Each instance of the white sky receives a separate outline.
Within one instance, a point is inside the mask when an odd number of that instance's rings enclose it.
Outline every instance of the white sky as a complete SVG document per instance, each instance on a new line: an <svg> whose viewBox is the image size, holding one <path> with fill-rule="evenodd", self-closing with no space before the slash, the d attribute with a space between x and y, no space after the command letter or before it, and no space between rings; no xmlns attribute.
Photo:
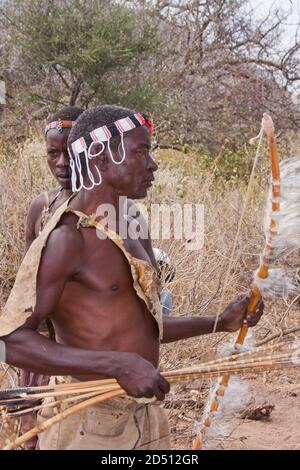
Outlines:
<svg viewBox="0 0 300 470"><path fill-rule="evenodd" d="M256 7L257 5L258 9L258 12L260 9L263 13L268 11L272 4L274 8L279 7L284 9L285 10L291 10L293 15L300 15L300 0L249 0L249 3Z"/></svg>
<svg viewBox="0 0 300 470"><path fill-rule="evenodd" d="M284 29L284 33L283 42L287 45L294 38L295 26L300 20L300 0L249 0L249 5L255 8L258 17L266 15L271 7L274 11L277 7L278 8L289 13Z"/></svg>

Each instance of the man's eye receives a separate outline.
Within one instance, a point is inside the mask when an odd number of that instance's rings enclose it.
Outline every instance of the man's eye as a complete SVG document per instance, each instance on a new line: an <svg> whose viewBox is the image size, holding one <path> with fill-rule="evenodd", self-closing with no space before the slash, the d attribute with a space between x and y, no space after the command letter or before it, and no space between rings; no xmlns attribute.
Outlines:
<svg viewBox="0 0 300 470"><path fill-rule="evenodd" d="M56 150L50 150L47 152L49 156L56 156L57 152Z"/></svg>
<svg viewBox="0 0 300 470"><path fill-rule="evenodd" d="M147 149L140 149L139 151L138 149L138 153L140 156L144 156L147 157L150 153L151 152Z"/></svg>

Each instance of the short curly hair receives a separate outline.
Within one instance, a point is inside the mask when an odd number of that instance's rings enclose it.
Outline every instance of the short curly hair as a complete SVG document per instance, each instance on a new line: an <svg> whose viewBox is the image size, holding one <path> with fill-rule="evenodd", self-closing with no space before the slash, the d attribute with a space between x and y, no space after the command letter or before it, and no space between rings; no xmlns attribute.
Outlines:
<svg viewBox="0 0 300 470"><path fill-rule="evenodd" d="M59 120L63 120L76 121L81 114L85 111L84 108L79 107L75 106L69 106L60 109L54 113L51 114L48 118L46 122L46 124Z"/></svg>
<svg viewBox="0 0 300 470"><path fill-rule="evenodd" d="M70 133L68 140L68 145L71 145L73 142L89 133L93 130L100 127L104 126L108 126L112 124L116 121L120 119L124 118L131 114L135 114L135 111L122 107L110 105L99 105L92 108L88 109L83 113L80 116L73 127Z"/></svg>

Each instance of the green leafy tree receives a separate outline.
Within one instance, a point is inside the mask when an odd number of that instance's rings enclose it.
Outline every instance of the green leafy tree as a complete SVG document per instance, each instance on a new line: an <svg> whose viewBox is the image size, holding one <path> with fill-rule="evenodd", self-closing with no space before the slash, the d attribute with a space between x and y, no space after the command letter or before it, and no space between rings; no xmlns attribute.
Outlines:
<svg viewBox="0 0 300 470"><path fill-rule="evenodd" d="M146 101L150 103L155 97L153 91L140 77L139 68L142 62L158 51L158 42L156 30L149 22L144 11L136 10L127 2L108 0L7 0L0 9L0 20L6 36L6 54L0 66L0 72L6 79L10 95L14 96L14 88L20 89L23 84L21 103L30 109L33 103L45 104L51 103L55 106L62 103L90 105L95 102L112 102L137 106Z"/></svg>

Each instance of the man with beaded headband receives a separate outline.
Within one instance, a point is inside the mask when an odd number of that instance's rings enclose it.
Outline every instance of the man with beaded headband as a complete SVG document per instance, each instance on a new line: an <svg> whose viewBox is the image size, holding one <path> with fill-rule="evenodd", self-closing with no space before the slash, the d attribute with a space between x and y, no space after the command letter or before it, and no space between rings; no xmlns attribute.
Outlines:
<svg viewBox="0 0 300 470"><path fill-rule="evenodd" d="M120 224L125 222L129 228L131 220L125 208L119 204L119 197L144 198L153 181L157 166L150 153L152 124L146 116L124 108L109 106L99 106L86 111L81 115L70 133L69 141L74 195L57 210L27 253L20 268L15 285L1 317L0 336L6 348L6 363L55 376L63 376L64 381L86 380L95 378L114 377L130 396L123 398L117 398L66 419L40 435L40 449L169 449L170 445L168 424L163 409L151 399L163 400L170 386L157 370L159 358L159 346L161 342L170 342L212 332L215 319L213 315L208 316L178 317L167 316L163 318L159 295L160 288L150 239L139 239L119 236ZM230 303L219 318L216 331L235 331L242 325L245 318L248 299L240 295ZM97 211L100 204L114 207L117 217L116 229L112 230ZM36 332L41 320L51 317L55 329L56 342L43 337ZM249 322L250 326L256 324L262 313L262 304ZM45 408L38 417L42 421L51 415L52 409ZM146 402L140 403L139 398L147 398ZM32 279L36 279L36 286L32 287Z"/></svg>
<svg viewBox="0 0 300 470"><path fill-rule="evenodd" d="M35 198L30 205L26 221L26 249L28 249L33 240L36 238L49 218L61 204L69 198L72 192L71 174L67 144L68 138L73 125L84 109L76 106L69 106L61 109L50 116L45 127L45 140L47 155L47 163L52 174L59 184L59 188L54 188L46 191Z"/></svg>

